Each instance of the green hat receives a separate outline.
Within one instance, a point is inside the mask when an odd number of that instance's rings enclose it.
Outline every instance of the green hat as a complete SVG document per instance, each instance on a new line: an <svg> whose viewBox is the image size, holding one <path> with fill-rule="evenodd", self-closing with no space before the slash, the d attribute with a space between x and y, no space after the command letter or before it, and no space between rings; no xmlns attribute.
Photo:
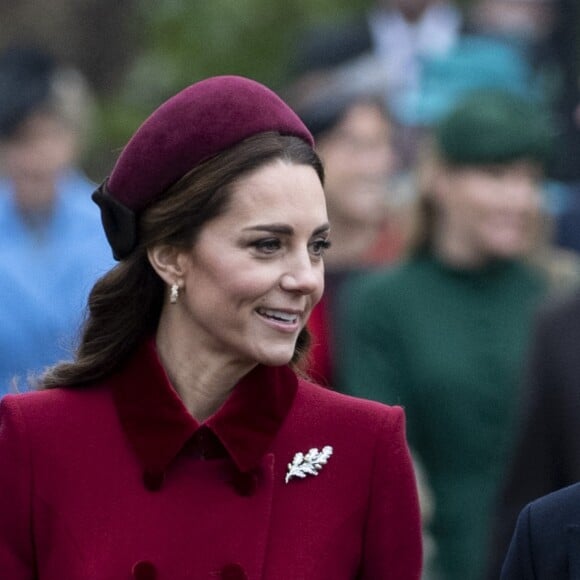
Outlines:
<svg viewBox="0 0 580 580"><path fill-rule="evenodd" d="M505 91L495 90L470 92L439 124L435 130L435 140L443 158L450 163L460 165L506 164L519 159L527 158L535 160L543 164L547 163L553 147L554 131L547 114L531 101Z"/></svg>

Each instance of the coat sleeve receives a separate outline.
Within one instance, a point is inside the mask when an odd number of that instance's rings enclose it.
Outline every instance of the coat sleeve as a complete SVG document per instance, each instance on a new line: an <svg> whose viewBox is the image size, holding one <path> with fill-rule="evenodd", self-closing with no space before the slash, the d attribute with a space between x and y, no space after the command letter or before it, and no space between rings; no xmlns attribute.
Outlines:
<svg viewBox="0 0 580 580"><path fill-rule="evenodd" d="M18 396L7 395L0 402L0 577L12 580L31 580L35 578L33 553L31 501L32 486L30 449L27 444L24 423L16 400Z"/></svg>
<svg viewBox="0 0 580 580"><path fill-rule="evenodd" d="M530 541L530 517L531 505L528 505L521 513L517 521L516 527L505 559L501 573L500 580L532 580L536 578L532 564Z"/></svg>
<svg viewBox="0 0 580 580"><path fill-rule="evenodd" d="M375 580L379 578L397 578L397 580L418 580L421 574L422 562L421 527L416 484L411 460L405 437L405 419L401 407L394 407L390 409L376 444L364 544L364 555L360 580Z"/></svg>

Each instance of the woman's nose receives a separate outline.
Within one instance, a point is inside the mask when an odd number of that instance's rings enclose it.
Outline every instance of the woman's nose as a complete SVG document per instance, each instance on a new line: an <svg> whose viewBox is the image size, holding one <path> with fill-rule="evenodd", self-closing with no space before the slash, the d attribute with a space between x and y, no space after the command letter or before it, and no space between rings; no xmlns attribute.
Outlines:
<svg viewBox="0 0 580 580"><path fill-rule="evenodd" d="M281 286L285 291L298 292L304 294L309 294L322 290L323 284L323 267L321 262L313 262L309 256L304 257L298 257L292 260L287 269L281 277Z"/></svg>

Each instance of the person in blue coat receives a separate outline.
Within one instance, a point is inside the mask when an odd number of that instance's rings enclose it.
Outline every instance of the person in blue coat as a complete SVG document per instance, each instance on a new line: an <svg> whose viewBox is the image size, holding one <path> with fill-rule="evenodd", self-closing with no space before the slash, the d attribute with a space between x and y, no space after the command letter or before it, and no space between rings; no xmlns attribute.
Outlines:
<svg viewBox="0 0 580 580"><path fill-rule="evenodd" d="M500 580L580 580L580 482L539 498L530 503L521 511L503 567Z"/></svg>
<svg viewBox="0 0 580 580"><path fill-rule="evenodd" d="M41 50L25 47L8 47L0 55L0 394L28 389L29 378L58 361L71 358L82 322L88 292L98 277L106 272L114 262L90 197L96 186L78 169L77 160L89 114L90 95L84 79L76 69L70 69Z"/></svg>

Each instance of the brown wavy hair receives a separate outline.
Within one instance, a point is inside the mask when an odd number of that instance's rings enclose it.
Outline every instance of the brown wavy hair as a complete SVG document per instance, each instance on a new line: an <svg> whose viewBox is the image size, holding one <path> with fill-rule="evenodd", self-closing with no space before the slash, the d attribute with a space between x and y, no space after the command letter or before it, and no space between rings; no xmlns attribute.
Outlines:
<svg viewBox="0 0 580 580"><path fill-rule="evenodd" d="M205 224L227 210L233 183L242 176L275 160L313 167L323 184L324 174L322 163L313 149L300 138L269 132L253 136L194 168L141 213L138 219L138 245L129 257L123 260L96 282L88 298L88 315L84 325L80 342L73 361L60 363L49 369L39 380L39 388L49 388L59 386L82 386L104 378L124 363L144 337L154 333L158 324L164 299L165 285L152 268L147 257L147 250L157 245L165 244L188 249L194 243ZM298 338L291 365L298 370L308 350L310 340L307 329L303 329Z"/></svg>

